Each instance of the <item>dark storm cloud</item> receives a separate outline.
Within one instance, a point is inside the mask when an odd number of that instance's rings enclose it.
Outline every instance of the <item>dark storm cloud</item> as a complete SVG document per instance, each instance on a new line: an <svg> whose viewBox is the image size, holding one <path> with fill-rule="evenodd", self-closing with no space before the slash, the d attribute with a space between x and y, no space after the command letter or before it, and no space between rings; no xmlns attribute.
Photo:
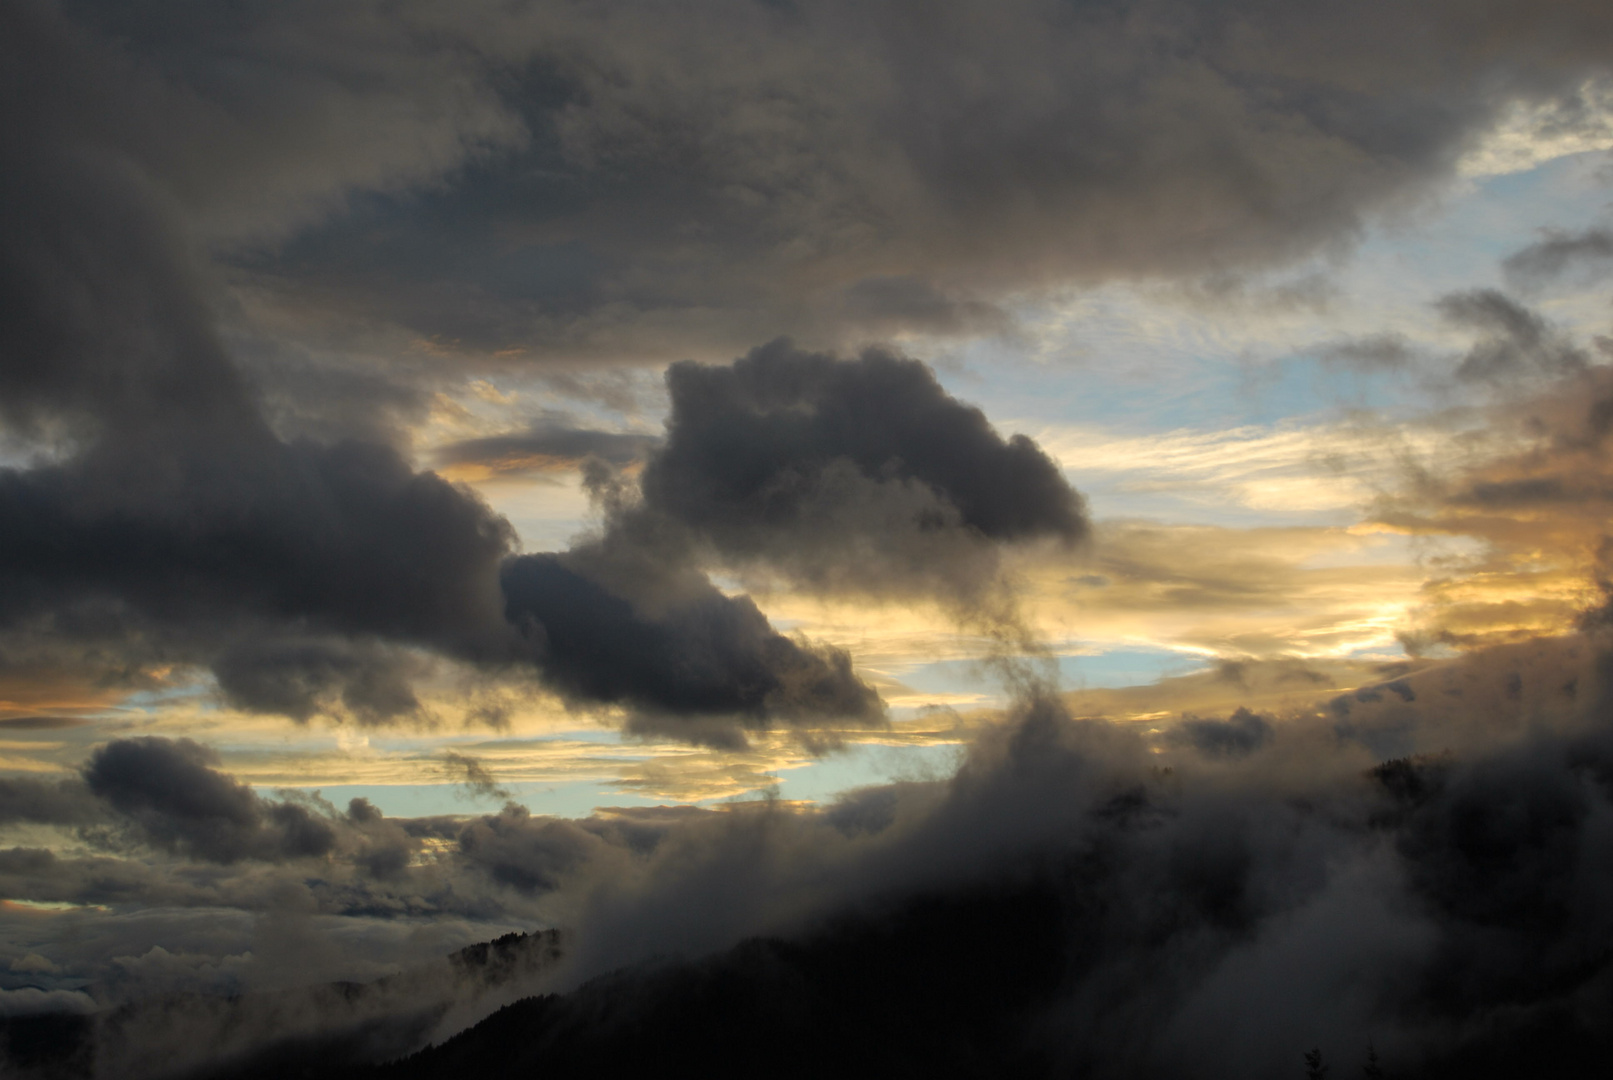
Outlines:
<svg viewBox="0 0 1613 1080"><path fill-rule="evenodd" d="M727 597L702 577L682 571L681 596L659 600L643 593L637 602L612 591L587 573L588 562L600 549L565 554L515 557L506 564L501 578L507 601L507 616L533 644L538 663L550 685L575 698L635 707L630 726L638 730L666 729L700 739L733 742L734 734L668 722L667 717L733 718L752 727L780 720L806 725L866 722L881 718L883 710L876 693L857 678L844 651L795 641L775 631L748 596ZM665 583L652 580L649 584L659 592ZM654 567L656 573L677 569Z"/></svg>
<svg viewBox="0 0 1613 1080"><path fill-rule="evenodd" d="M48 781L25 777L0 778L0 824L23 822L46 824L77 825L95 821L103 816L81 783L74 781Z"/></svg>
<svg viewBox="0 0 1613 1080"><path fill-rule="evenodd" d="M652 7L628 7L586 20L554 15L511 27L505 56L533 50L520 101L533 141L515 159L473 167L463 189L376 210L311 234L254 270L270 278L326 284L354 310L377 311L431 336L485 349L499 344L608 355L625 334L655 355L730 348L765 325L819 340L872 333L985 333L1004 327L992 300L1007 289L1118 275L1202 273L1283 261L1352 236L1367 215L1441 177L1510 95L1569 96L1603 63L1611 24L1590 5L1514 6L1492 16L1516 47L1492 51L1487 29L1450 4L1256 5L1169 2L1069 7L1033 0L981 9L975 4L820 5L789 11L715 2L668 19ZM446 276L464 281L483 307L472 314ZM488 242L515 227L528 238L517 248ZM351 260L356 271L333 279L325 268ZM460 274L440 273L444 250Z"/></svg>
<svg viewBox="0 0 1613 1080"><path fill-rule="evenodd" d="M382 716L407 706L407 692L354 672L360 653L349 647L345 659L276 643L312 632L400 639L472 657L502 658L510 643L499 614L495 571L514 534L475 497L428 473L415 473L395 449L379 444L284 442L269 429L254 389L227 355L215 325L214 293L173 195L109 124L103 82L130 72L120 60L80 87L69 80L89 49L42 4L8 7L0 211L0 410L11 434L43 441L47 464L0 470L0 630L108 653L152 661L210 664L229 654L227 682L244 704L305 714L316 692L339 680L343 696Z"/></svg>
<svg viewBox="0 0 1613 1080"><path fill-rule="evenodd" d="M1603 71L1612 22L1598 4L1502 2L1477 13L1455 0L1288 4L1155 0L1073 6L1046 1L780 5L712 0L676 10L640 3L594 9L377 3L248 5L224 20L158 4L12 5L20 61L41 117L133 163L194 222L266 311L338 314L353 327L400 326L448 351L524 350L530 357L716 356L782 331L825 342L870 334L999 332L1006 295L1074 279L1241 272L1347 241L1369 217L1437 184L1513 100L1557 105L1557 122L1570 121L1586 79Z"/></svg>
<svg viewBox="0 0 1613 1080"><path fill-rule="evenodd" d="M824 422L787 427L795 446L752 424L742 435L764 439L769 469L814 483L832 474L860 507L800 511L797 523L816 527L814 558L841 559L878 541L878 516L895 514L907 532L1010 540L1045 534L1077 539L1084 527L1079 500L1028 440L1000 440L977 412L946 398L922 364L874 354L850 364L776 348L742 363L727 404L708 398L724 378L684 367L678 376L681 457L668 458L637 525L610 521L608 543L508 563L514 531L467 490L413 469L394 446L351 438L289 439L285 385L245 374L221 340L218 299L180 193L165 189L161 162L103 133L81 145L109 105L98 82L76 97L62 86L62 71L101 53L42 6L11 14L36 52L11 69L5 184L4 319L0 326L0 406L13 431L48 447L45 463L0 471L0 629L20 640L42 640L126 683L159 664L207 666L232 705L305 719L322 713L380 722L418 712L417 679L431 670L430 653L497 668L533 660L550 684L576 703L626 706L639 730L670 725L699 740L733 740L735 726L863 724L883 715L877 696L853 674L846 654L779 635L748 598L723 596L698 569L702 536L729 548L736 533L711 516L751 509L688 501L723 409L773 408L775 428L792 409L815 408ZM519 438L457 444L446 455L460 463L527 454L625 464L653 450L651 440L543 423ZM761 364L789 377L797 400L754 401ZM180 95L219 74L203 64L149 90ZM894 429L876 437L849 426L872 405ZM63 114L49 125L25 103L42 96ZM172 61L188 47L183 36L158 47ZM322 413L304 417L303 430L329 429ZM826 537L827 527L849 528L850 546ZM911 544L904 561L922 567L922 546ZM944 562L917 572L944 579ZM888 494L903 505L879 511ZM106 79L129 75L112 63Z"/></svg>
<svg viewBox="0 0 1613 1080"><path fill-rule="evenodd" d="M231 703L248 710L279 714L305 721L318 713L334 713L336 702L359 719L378 722L412 714L420 707L410 681L422 665L407 653L373 644L334 639L321 642L247 640L224 652L212 664L219 686Z"/></svg>
<svg viewBox="0 0 1613 1080"><path fill-rule="evenodd" d="M1610 270L1606 264L1613 260L1613 233L1606 229L1590 229L1576 234L1553 231L1543 239L1507 257L1502 264L1508 282L1516 287L1536 287L1547 284L1567 274L1577 271L1602 277Z"/></svg>
<svg viewBox="0 0 1613 1080"><path fill-rule="evenodd" d="M853 359L803 351L780 339L724 366L675 363L666 376L671 407L666 436L645 462L636 492L596 459L585 476L604 510L603 533L565 553L515 557L501 572L507 616L531 643L547 682L573 699L630 705L634 730L677 730L702 741L734 741L733 727L668 724L668 717L725 717L751 727L779 719L798 726L832 727L878 721L884 712L876 694L856 677L845 653L778 634L748 597L722 594L700 568L711 558L746 573L785 577L802 588L938 599L977 623L1010 623L999 576L998 547L1005 543L1047 541L1069 546L1086 538L1085 504L1044 451L1020 434L1004 440L978 410L947 395L926 364L882 350L868 350Z"/></svg>
<svg viewBox="0 0 1613 1080"><path fill-rule="evenodd" d="M867 483L928 488L937 498L939 520L919 522L921 528L964 527L992 540L1008 541L1049 537L1072 542L1086 537L1084 505L1047 454L1022 434L1003 440L980 411L949 396L924 363L880 350L868 350L852 361L799 350L782 340L758 348L726 368L677 363L666 374L672 408L666 445L646 466L642 484L646 505L710 535L721 547L742 553L757 543L755 532L796 535L836 513L823 476L835 464L846 461ZM859 532L857 521L834 522Z"/></svg>
<svg viewBox="0 0 1613 1080"><path fill-rule="evenodd" d="M91 792L140 825L146 836L157 845L183 850L210 861L229 862L248 857L273 860L325 855L337 842L330 826L296 803L266 803L247 787L216 768L221 762L216 752L190 740L144 737L114 741L96 750L83 768L84 781Z"/></svg>
<svg viewBox="0 0 1613 1080"><path fill-rule="evenodd" d="M671 408L665 444L646 463L641 480L642 501L615 512L615 536L665 544L668 531L743 572L783 576L799 588L935 598L977 617L989 609L1001 614L999 546L1008 543L1048 542L1068 546L1084 540L1089 530L1084 501L1045 452L1023 434L1004 439L977 409L950 397L923 363L877 348L848 359L801 350L783 339L753 350L729 367L674 364L667 377Z"/></svg>
<svg viewBox="0 0 1613 1080"><path fill-rule="evenodd" d="M0 511L13 524L0 539L5 593L0 620L10 630L118 649L120 631L134 642L133 654L212 664L226 693L243 706L307 716L333 691L360 715L385 717L409 710L412 702L397 649L362 642L367 637L428 646L467 658L501 660L511 655L498 607L496 569L511 544L512 530L474 497L428 473L416 474L388 447L350 443L327 447L201 437L191 446L101 440L82 458L66 464L0 474ZM356 635L358 643L331 640L328 635Z"/></svg>

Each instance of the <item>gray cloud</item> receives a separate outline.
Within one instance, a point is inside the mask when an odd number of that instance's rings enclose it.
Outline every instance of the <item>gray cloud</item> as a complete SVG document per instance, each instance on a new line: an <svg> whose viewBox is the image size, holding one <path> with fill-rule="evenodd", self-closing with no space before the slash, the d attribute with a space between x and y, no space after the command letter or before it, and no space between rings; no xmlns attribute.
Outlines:
<svg viewBox="0 0 1613 1080"><path fill-rule="evenodd" d="M665 518L740 571L784 576L795 585L819 591L931 597L971 616L1005 616L998 548L1005 543L1050 542L1069 547L1087 538L1085 502L1043 450L1022 434L1004 439L976 409L945 394L925 364L882 350L868 350L850 360L801 350L782 340L753 350L729 368L676 364L667 373L672 408L666 442L643 469L641 504L619 512L619 532L650 528L645 519Z"/></svg>
<svg viewBox="0 0 1613 1080"><path fill-rule="evenodd" d="M86 797L87 792L82 784L74 780L40 780L26 777L0 778L0 824L27 822L47 824L75 825L93 822L102 817L102 812Z"/></svg>
<svg viewBox="0 0 1613 1080"><path fill-rule="evenodd" d="M1084 506L1051 459L1024 435L1003 440L980 411L949 396L922 362L872 349L851 360L802 351L783 340L755 349L728 368L675 363L667 373L672 409L666 446L647 465L642 485L646 505L710 535L721 548L742 552L759 543L751 534L811 531L821 518L852 531L868 531L867 525L839 519L822 474L842 460L866 483L926 488L935 494L937 520L920 519L918 529L965 528L991 540L1006 541L1051 537L1070 542L1085 538Z"/></svg>
<svg viewBox="0 0 1613 1080"><path fill-rule="evenodd" d="M0 630L23 640L42 639L137 670L144 661L209 665L233 649L227 680L247 703L307 711L302 701L270 702L264 676L248 678L243 657L291 631L401 639L466 655L499 657L513 643L500 618L495 571L513 532L469 492L411 468L396 450L378 443L283 441L271 431L255 390L229 356L217 330L217 296L180 206L125 140L141 133L111 125L106 82L131 77L159 99L172 88L137 78L128 59L104 55L43 4L7 9L7 61L0 223L9 239L0 258L0 412L11 434L49 450L38 467L0 469L0 515L14 524L0 540ZM303 682L330 682L333 662L312 653ZM83 86L69 82L89 55L106 62ZM280 647L280 672L293 658Z"/></svg>
<svg viewBox="0 0 1613 1080"><path fill-rule="evenodd" d="M1323 361L1371 371L1400 369L1409 365L1417 358L1417 353L1403 335L1381 334L1329 342L1319 347L1318 354Z"/></svg>
<svg viewBox="0 0 1613 1080"><path fill-rule="evenodd" d="M316 410L298 420L291 385L250 377L224 341L219 312L230 310L195 243L193 205L164 187L167 158L98 130L111 89L95 81L76 96L60 86L61 75L106 50L41 6L9 15L39 52L8 74L61 115L18 114L0 151L6 167L4 281L0 406L13 433L52 445L41 465L0 470L0 514L19 524L0 538L0 633L56 648L60 666L136 683L146 668L178 664L209 668L231 704L305 719L322 713L381 723L418 712L414 684L434 654L496 670L533 661L552 685L577 702L627 705L641 731L684 717L681 729L702 740L733 739L733 725L865 723L881 717L877 696L853 675L846 655L779 635L748 599L726 597L700 574L701 552L671 535L679 524L717 534L691 504L671 507L654 527L671 547L627 549L644 528L616 528L611 543L507 563L514 531L468 490L411 467L381 420ZM833 460L867 512L888 490L903 494L914 532L1012 539L1045 532L1075 538L1082 526L1078 499L1028 440L1001 441L978 413L950 400L919 363L872 356L848 365L779 348L776 361L809 376L801 389L826 416L866 390L906 426L876 438L846 430L799 429L800 447L775 445L773 467L814 476ZM648 450L648 441L551 427L515 443L458 445L449 457L541 449L623 462ZM129 50L144 42L177 67L147 90L191 101L221 74L186 51L196 39L144 37L148 14L117 23ZM654 498L665 499L693 472L663 451ZM312 188L265 195L302 215ZM675 417L699 408L697 393L679 388ZM937 546L929 578L944 580L946 551ZM1011 500L1024 493L1041 499L1029 516ZM110 64L104 79L134 78L125 63ZM693 417L679 445L699 451ZM251 362L264 371L299 366L260 358ZM380 407L377 415L409 407L404 396ZM853 536L865 547L875 535L866 522ZM682 384L700 381L695 368L679 368ZM723 718L696 734L695 716ZM80 136L105 153L81 153Z"/></svg>
<svg viewBox="0 0 1613 1080"><path fill-rule="evenodd" d="M1435 306L1449 322L1480 335L1479 340L1462 359L1455 373L1458 380L1501 384L1537 376L1559 376L1583 369L1589 361L1587 354L1535 312L1495 289L1477 289L1445 295Z"/></svg>
<svg viewBox="0 0 1613 1080"><path fill-rule="evenodd" d="M254 711L276 713L304 721L319 713L342 715L335 704L362 721L379 722L413 714L420 707L411 683L425 665L408 653L371 642L353 642L337 638L321 641L248 639L223 652L212 664L220 689L233 704Z"/></svg>
<svg viewBox="0 0 1613 1080"><path fill-rule="evenodd" d="M471 3L447 13L425 5L255 5L230 20L191 18L152 4L20 5L10 16L18 58L8 69L36 118L129 164L179 208L263 311L320 310L355 331L390 323L450 351L524 350L536 358L717 356L781 331L824 343L867 334L999 332L1004 296L1054 283L1122 276L1237 274L1348 241L1366 219L1450 176L1455 161L1515 99L1581 108L1579 87L1603 66L1610 25L1594 3L1505 4L1480 23L1454 2L1268 5L1155 0L1077 8L1036 0L995 5L988 20L972 3L780 6L713 0L677 14L638 4L590 12ZM1506 49L1496 48L1489 27L1505 26Z"/></svg>
<svg viewBox="0 0 1613 1080"><path fill-rule="evenodd" d="M1208 757L1222 757L1246 755L1258 749L1273 738L1274 731L1269 720L1244 708L1240 708L1225 720L1187 718L1171 730L1172 741L1191 746Z"/></svg>
<svg viewBox="0 0 1613 1080"><path fill-rule="evenodd" d="M144 737L114 741L96 750L83 768L84 780L90 791L139 825L151 842L160 846L178 848L208 860L229 862L246 857L274 860L325 855L336 845L335 834L325 822L295 802L266 803L245 786L215 768L221 761L215 752L188 739L174 740Z"/></svg>
<svg viewBox="0 0 1613 1080"><path fill-rule="evenodd" d="M1610 271L1604 264L1613 259L1613 233L1606 229L1591 229L1575 234L1552 231L1543 239L1514 253L1503 260L1502 266L1509 284L1516 288L1540 287L1576 270L1592 274L1598 279Z"/></svg>
<svg viewBox="0 0 1613 1080"><path fill-rule="evenodd" d="M842 651L798 642L775 631L748 597L726 597L699 573L653 562L643 565L650 589L663 593L675 586L682 595L670 597L602 585L599 577L620 576L623 560L601 545L559 555L520 556L507 562L502 577L509 617L533 643L539 666L549 684L579 700L627 704L638 710L629 721L635 730L666 730L704 741L735 742L737 731L677 722L675 718L729 719L754 727L777 720L832 726L881 720L883 713L877 694L853 675L849 657Z"/></svg>

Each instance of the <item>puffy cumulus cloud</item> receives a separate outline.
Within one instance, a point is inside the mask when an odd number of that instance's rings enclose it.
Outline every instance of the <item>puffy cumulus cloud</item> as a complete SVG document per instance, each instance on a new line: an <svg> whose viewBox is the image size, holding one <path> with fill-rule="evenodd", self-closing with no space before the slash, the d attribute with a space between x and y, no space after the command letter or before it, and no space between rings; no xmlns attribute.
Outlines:
<svg viewBox="0 0 1613 1080"><path fill-rule="evenodd" d="M1023 434L1003 440L980 411L949 396L922 362L871 349L851 361L799 350L778 340L723 368L676 363L667 374L671 408L666 446L647 463L641 483L644 507L687 525L728 558L783 567L798 579L820 588L842 586L875 593L900 586L905 575L919 575L933 592L968 586L967 566L974 540L1009 542L1051 538L1070 544L1086 538L1085 505L1047 454ZM948 543L969 552L947 557Z"/></svg>
<svg viewBox="0 0 1613 1080"><path fill-rule="evenodd" d="M95 752L84 767L84 781L91 792L140 825L147 837L156 844L186 849L204 859L227 862L246 857L277 859L317 856L327 853L335 844L335 833L307 808L293 803L264 804L251 790L214 768L221 762L216 753L192 741L145 737L113 741Z"/></svg>

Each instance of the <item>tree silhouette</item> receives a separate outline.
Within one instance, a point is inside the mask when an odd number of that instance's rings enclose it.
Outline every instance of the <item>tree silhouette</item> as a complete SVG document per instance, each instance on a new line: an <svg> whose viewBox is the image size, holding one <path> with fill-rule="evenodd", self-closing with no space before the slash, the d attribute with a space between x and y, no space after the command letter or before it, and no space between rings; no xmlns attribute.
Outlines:
<svg viewBox="0 0 1613 1080"><path fill-rule="evenodd" d="M1386 1075L1380 1063L1379 1058L1372 1043L1369 1041L1368 1053L1363 1069L1364 1076L1369 1080L1385 1080Z"/></svg>
<svg viewBox="0 0 1613 1080"><path fill-rule="evenodd" d="M1304 1054L1307 1080L1325 1080L1329 1067L1323 1063L1320 1048L1315 1048Z"/></svg>

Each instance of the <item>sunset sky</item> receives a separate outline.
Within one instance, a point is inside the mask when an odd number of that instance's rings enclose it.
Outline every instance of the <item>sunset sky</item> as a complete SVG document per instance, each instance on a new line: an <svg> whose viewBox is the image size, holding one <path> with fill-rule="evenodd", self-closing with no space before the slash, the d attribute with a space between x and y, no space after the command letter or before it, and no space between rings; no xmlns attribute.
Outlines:
<svg viewBox="0 0 1613 1080"><path fill-rule="evenodd" d="M280 985L263 946L271 879L312 880L304 855L363 866L366 821L410 820L409 866L447 859L466 823L773 808L804 814L871 785L945 782L1033 684L1170 749L1177 726L1252 708L1275 724L1313 722L1344 696L1394 680L1476 678L1521 650L1576 679L1612 582L1613 419L1613 10L1594 2L1098 3L204 3L7 0L0 16L0 799L0 993L73 1003L122 977L132 987ZM348 977L580 911L495 873L474 905L397 898L315 908L341 946L315 975ZM203 775L262 839L197 839L144 784L171 767L175 785ZM1372 744L1385 755L1468 745L1447 734ZM62 884L18 853L77 867L101 884ZM64 918L102 944L51 952ZM326 847L295 848L296 822L337 832Z"/></svg>

